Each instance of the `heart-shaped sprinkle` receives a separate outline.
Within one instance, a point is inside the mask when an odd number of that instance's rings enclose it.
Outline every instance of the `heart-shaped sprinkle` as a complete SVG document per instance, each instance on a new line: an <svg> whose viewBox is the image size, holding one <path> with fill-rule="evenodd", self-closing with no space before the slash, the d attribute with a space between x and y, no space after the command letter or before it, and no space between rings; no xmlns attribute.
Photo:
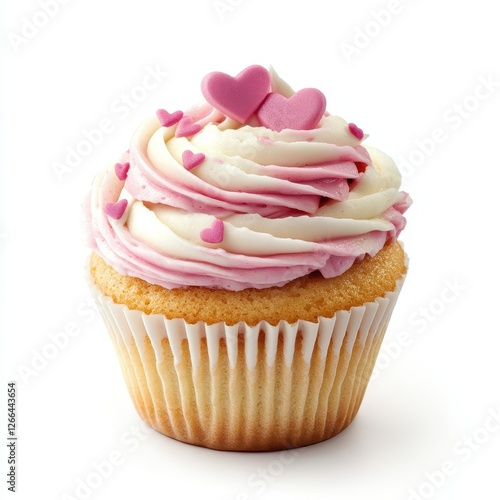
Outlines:
<svg viewBox="0 0 500 500"><path fill-rule="evenodd" d="M179 122L183 116L183 111L177 111L170 113L164 109L159 109L156 113L158 119L163 127L169 127Z"/></svg>
<svg viewBox="0 0 500 500"><path fill-rule="evenodd" d="M200 131L202 127L198 124L193 122L190 117L184 116L178 123L177 128L175 134L176 137L189 137L195 134Z"/></svg>
<svg viewBox="0 0 500 500"><path fill-rule="evenodd" d="M310 130L315 128L325 113L326 105L326 99L323 93L317 89L313 88L307 88L299 91L289 98L273 92L268 95L257 112L257 116L261 124L270 129L279 132L284 129L305 130Z"/></svg>
<svg viewBox="0 0 500 500"><path fill-rule="evenodd" d="M348 126L349 132L355 137L359 140L362 140L364 136L364 133L362 129L361 129L353 123L349 123Z"/></svg>
<svg viewBox="0 0 500 500"><path fill-rule="evenodd" d="M127 207L128 203L127 199L123 199L115 203L107 203L104 209L107 215L114 219L119 220L123 215Z"/></svg>
<svg viewBox="0 0 500 500"><path fill-rule="evenodd" d="M201 153L194 154L191 150L185 150L182 155L182 160L184 168L188 171L196 167L202 163L205 159L205 154Z"/></svg>
<svg viewBox="0 0 500 500"><path fill-rule="evenodd" d="M241 123L245 123L248 119L259 107L269 92L271 87L271 80L269 72L263 67L258 65L248 66L235 77L226 74L221 72L212 72L204 77L201 88L204 96L209 103L217 109L221 111L229 117Z"/></svg>
<svg viewBox="0 0 500 500"><path fill-rule="evenodd" d="M117 163L115 165L115 172L117 176L120 181L124 181L127 177L128 172L130 167L130 162L123 163L125 164Z"/></svg>
<svg viewBox="0 0 500 500"><path fill-rule="evenodd" d="M223 242L224 237L224 225L223 221L219 219L215 219L211 226L208 228L203 229L200 233L200 237L204 242L209 243L215 244Z"/></svg>

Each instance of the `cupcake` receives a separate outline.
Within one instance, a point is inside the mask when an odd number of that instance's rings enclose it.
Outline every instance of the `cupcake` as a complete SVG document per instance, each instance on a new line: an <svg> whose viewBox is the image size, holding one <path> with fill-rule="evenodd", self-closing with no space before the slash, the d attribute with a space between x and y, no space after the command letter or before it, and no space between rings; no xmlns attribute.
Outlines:
<svg viewBox="0 0 500 500"><path fill-rule="evenodd" d="M97 175L83 205L84 230L91 252L87 266L88 282L116 351L130 396L140 417L154 429L179 441L215 449L258 451L289 449L323 441L339 433L353 421L364 395L386 329L407 271L407 259L398 238L406 222L403 214L412 202L400 188L401 177L393 161L379 150L363 145L365 135L359 127L327 112L325 94L312 87L295 92L273 71L257 65L248 67L235 77L216 71L202 78L200 103L185 111L177 110L172 102L145 121L133 136L129 150Z"/></svg>

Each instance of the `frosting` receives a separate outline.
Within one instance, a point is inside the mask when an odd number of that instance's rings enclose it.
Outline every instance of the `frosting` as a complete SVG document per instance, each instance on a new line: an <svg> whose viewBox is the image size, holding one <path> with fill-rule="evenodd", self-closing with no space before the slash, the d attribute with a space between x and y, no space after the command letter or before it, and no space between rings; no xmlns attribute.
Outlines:
<svg viewBox="0 0 500 500"><path fill-rule="evenodd" d="M84 204L85 230L89 246L117 271L168 288L199 286L236 290L280 286L298 277L320 270L324 277L338 276L367 254L374 256L388 241L395 240L405 225L404 213L411 203L408 195L400 190L401 177L392 159L379 150L361 145L365 135L360 128L326 112L326 99L318 89L304 89L296 93L271 70L252 65L234 78L222 73L212 73L203 79L202 92L207 100L187 110L170 113L163 109L144 122L134 135L129 149L117 162L98 173Z"/></svg>

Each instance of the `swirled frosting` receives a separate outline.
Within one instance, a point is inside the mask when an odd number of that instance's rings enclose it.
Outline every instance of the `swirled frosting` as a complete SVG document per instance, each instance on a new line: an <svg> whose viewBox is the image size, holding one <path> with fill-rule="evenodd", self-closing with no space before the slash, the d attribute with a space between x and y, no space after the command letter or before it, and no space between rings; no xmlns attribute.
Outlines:
<svg viewBox="0 0 500 500"><path fill-rule="evenodd" d="M245 123L238 122L206 101L171 119L172 124L163 127L157 115L147 119L135 133L128 151L114 164L99 172L84 203L85 232L89 246L117 271L168 288L199 286L234 290L280 286L298 277L317 271L327 278L339 275L367 254L373 256L389 241L395 240L405 225L404 213L411 203L408 195L400 190L401 177L393 161L379 150L361 145L364 137L360 129L338 117L324 113L315 127L307 130L283 129L279 131L262 125L254 113ZM295 93L271 71L271 91L289 97Z"/></svg>

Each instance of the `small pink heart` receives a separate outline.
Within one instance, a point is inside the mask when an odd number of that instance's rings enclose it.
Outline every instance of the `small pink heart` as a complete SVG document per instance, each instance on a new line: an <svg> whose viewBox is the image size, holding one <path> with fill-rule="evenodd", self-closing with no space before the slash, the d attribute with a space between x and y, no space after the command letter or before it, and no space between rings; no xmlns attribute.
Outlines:
<svg viewBox="0 0 500 500"><path fill-rule="evenodd" d="M189 137L195 134L200 131L202 127L198 124L193 122L190 117L184 116L178 123L177 128L175 134L176 137Z"/></svg>
<svg viewBox="0 0 500 500"><path fill-rule="evenodd" d="M243 70L235 78L222 72L212 72L204 77L201 88L204 96L208 102L217 109L221 111L229 117L241 123L245 123L252 114L256 111L270 91L271 83L270 73L264 67L257 65L252 65Z"/></svg>
<svg viewBox="0 0 500 500"><path fill-rule="evenodd" d="M183 116L183 111L177 111L170 113L164 109L159 109L156 113L158 120L159 118L160 124L164 127L169 127L179 122Z"/></svg>
<svg viewBox="0 0 500 500"><path fill-rule="evenodd" d="M200 233L200 237L204 242L216 244L222 242L224 238L224 225L223 221L219 219L215 219L211 226L211 227L203 229Z"/></svg>
<svg viewBox="0 0 500 500"><path fill-rule="evenodd" d="M287 98L277 93L270 93L266 98L257 112L257 116L261 124L270 129L279 132L284 129L305 130L310 130L315 128L325 113L326 105L326 99L323 93L317 89L311 88L307 88L299 91L289 98Z"/></svg>
<svg viewBox="0 0 500 500"><path fill-rule="evenodd" d="M130 162L123 163L125 164L117 163L115 165L115 172L117 176L120 181L124 181L127 177L128 172L130 167Z"/></svg>
<svg viewBox="0 0 500 500"><path fill-rule="evenodd" d="M349 123L348 126L348 128L351 134L359 140L362 140L364 136L364 133L362 129L361 129L353 123Z"/></svg>
<svg viewBox="0 0 500 500"><path fill-rule="evenodd" d="M115 203L107 203L105 207L105 211L107 215L114 219L119 220L123 215L127 207L128 203L127 199L123 199Z"/></svg>
<svg viewBox="0 0 500 500"><path fill-rule="evenodd" d="M185 150L182 155L182 160L184 168L189 171L202 163L205 159L205 154L201 153L194 154L191 150Z"/></svg>

